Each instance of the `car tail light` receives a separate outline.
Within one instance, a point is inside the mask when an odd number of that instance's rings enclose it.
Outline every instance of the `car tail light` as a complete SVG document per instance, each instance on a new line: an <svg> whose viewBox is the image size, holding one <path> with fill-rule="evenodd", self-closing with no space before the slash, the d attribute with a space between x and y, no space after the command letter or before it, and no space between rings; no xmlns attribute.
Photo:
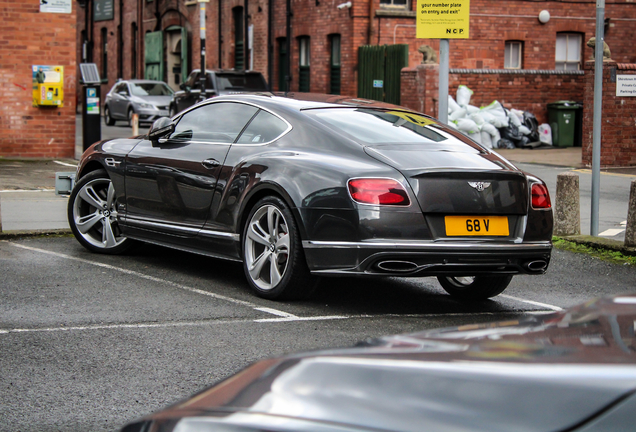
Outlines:
<svg viewBox="0 0 636 432"><path fill-rule="evenodd" d="M406 191L402 185L397 181L392 179L368 178L356 179L349 180L348 185L351 196L356 202L365 204L386 205L407 206L411 203Z"/></svg>
<svg viewBox="0 0 636 432"><path fill-rule="evenodd" d="M532 206L533 209L546 209L551 208L551 203L549 193L547 188L544 184L536 183L531 186Z"/></svg>

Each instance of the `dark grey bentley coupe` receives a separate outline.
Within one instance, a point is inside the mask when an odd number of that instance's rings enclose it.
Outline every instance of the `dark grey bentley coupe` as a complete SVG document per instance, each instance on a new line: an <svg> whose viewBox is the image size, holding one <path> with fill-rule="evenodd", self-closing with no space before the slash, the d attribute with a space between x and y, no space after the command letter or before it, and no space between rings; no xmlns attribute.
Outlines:
<svg viewBox="0 0 636 432"><path fill-rule="evenodd" d="M159 118L146 136L98 142L86 151L78 167L77 182L69 200L68 213L69 223L78 241L91 251L110 254L123 253L138 240L242 262L248 282L258 295L269 299L298 298L310 293L318 276L436 276L444 289L461 300L480 300L501 294L515 274L544 274L550 261L553 218L548 189L540 179L520 171L508 161L433 118L392 105L337 96L252 94L218 97L199 104L171 118Z"/></svg>

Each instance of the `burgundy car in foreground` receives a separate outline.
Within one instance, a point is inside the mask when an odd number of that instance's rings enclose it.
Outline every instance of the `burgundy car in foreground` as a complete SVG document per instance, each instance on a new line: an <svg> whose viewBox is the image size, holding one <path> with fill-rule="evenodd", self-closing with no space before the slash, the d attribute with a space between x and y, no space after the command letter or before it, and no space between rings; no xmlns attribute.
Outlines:
<svg viewBox="0 0 636 432"><path fill-rule="evenodd" d="M281 432L302 431L340 432L367 431L426 431L543 432L566 431L574 432L633 431L636 424L636 294L589 301L583 305L549 315L536 315L508 322L464 326L369 340L354 348L308 353L261 361L189 399L124 427L121 432L160 431L164 432L261 431Z"/></svg>

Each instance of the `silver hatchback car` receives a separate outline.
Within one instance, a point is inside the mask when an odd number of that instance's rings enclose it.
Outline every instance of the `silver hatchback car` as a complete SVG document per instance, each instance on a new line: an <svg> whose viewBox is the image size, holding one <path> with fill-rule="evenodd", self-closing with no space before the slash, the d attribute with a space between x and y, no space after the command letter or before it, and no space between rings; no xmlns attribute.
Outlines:
<svg viewBox="0 0 636 432"><path fill-rule="evenodd" d="M142 80L124 80L116 83L107 94L105 99L104 114L106 125L114 125L117 120L132 121L132 116L134 113L139 114L139 123L151 123L161 117L167 117L169 114L169 106L174 91L163 81Z"/></svg>

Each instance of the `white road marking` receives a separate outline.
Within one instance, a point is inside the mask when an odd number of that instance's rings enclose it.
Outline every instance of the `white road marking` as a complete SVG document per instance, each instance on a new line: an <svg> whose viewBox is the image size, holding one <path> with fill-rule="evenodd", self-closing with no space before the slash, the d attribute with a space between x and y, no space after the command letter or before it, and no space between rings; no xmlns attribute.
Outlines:
<svg viewBox="0 0 636 432"><path fill-rule="evenodd" d="M620 222L620 224L618 225L626 227L627 223L626 219L625 221Z"/></svg>
<svg viewBox="0 0 636 432"><path fill-rule="evenodd" d="M289 313L270 308L264 307L255 308L255 310L257 310L287 318L298 318L297 316Z"/></svg>
<svg viewBox="0 0 636 432"><path fill-rule="evenodd" d="M55 160L52 162L60 165L72 167L77 168L77 165L75 164L67 163Z"/></svg>
<svg viewBox="0 0 636 432"><path fill-rule="evenodd" d="M599 234L599 236L607 237L611 237L621 233L626 230L624 229L608 229Z"/></svg>
<svg viewBox="0 0 636 432"><path fill-rule="evenodd" d="M15 189L9 190L0 190L0 193L15 193L34 192L51 192L55 190L53 189L49 189L43 188L45 189L38 189L20 190L22 189L14 190Z"/></svg>
<svg viewBox="0 0 636 432"><path fill-rule="evenodd" d="M557 306L551 305L544 303L528 300L508 295L504 294L500 294L499 297L501 297L533 305L546 308L555 311L559 311L563 310L563 309Z"/></svg>
<svg viewBox="0 0 636 432"><path fill-rule="evenodd" d="M121 268L106 264L96 262L59 253L9 242L12 246L58 257L100 267L145 279L157 283L161 283L187 291L244 306L264 312L280 316L289 316L290 314L270 308L263 308L253 303L217 294L183 285L134 271Z"/></svg>
<svg viewBox="0 0 636 432"><path fill-rule="evenodd" d="M488 316L519 315L520 312L511 312L452 313L446 314L441 313L437 314L403 314L360 315L342 316L337 315L329 316L323 316L288 318L258 319L230 319L183 321L140 323L98 324L92 325L31 328L0 329L0 334L62 332L77 331L103 330L169 328L207 326L216 325L258 323L281 323L305 321L322 321L356 319L410 318L417 318L422 319L433 318L467 316ZM540 315L549 313L545 311L533 311L524 313Z"/></svg>

